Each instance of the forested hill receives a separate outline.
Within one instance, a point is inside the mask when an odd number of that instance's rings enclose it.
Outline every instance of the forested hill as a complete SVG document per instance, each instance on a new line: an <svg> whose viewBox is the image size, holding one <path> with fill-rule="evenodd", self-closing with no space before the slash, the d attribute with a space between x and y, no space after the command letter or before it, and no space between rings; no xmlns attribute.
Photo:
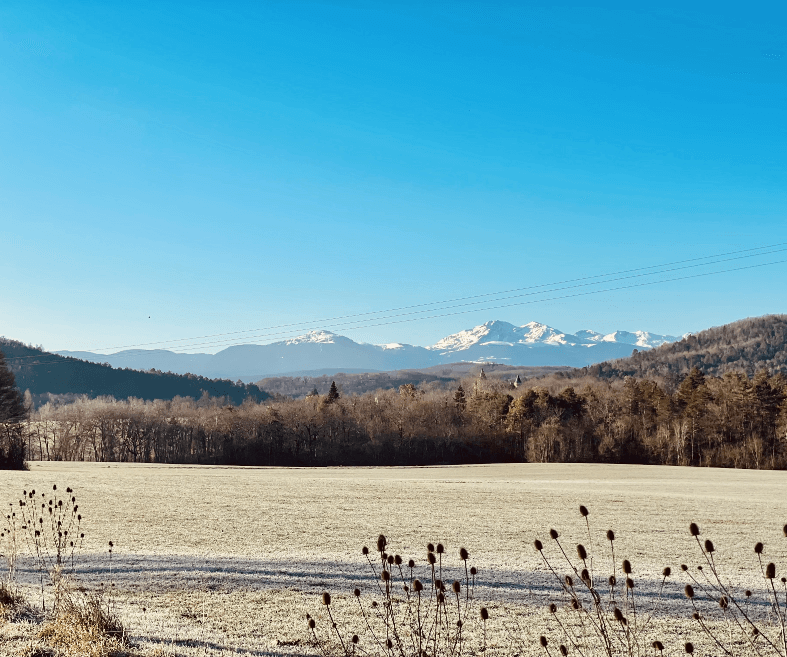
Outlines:
<svg viewBox="0 0 787 657"><path fill-rule="evenodd" d="M5 356L7 365L15 375L16 385L22 392L29 390L35 401L45 401L44 397L51 395L70 397L81 395L92 397L111 396L117 399L134 398L149 400L159 399L168 400L178 397L190 397L198 399L205 393L213 397L225 397L233 403L239 404L249 397L258 402L270 396L254 384L246 385L225 380L211 379L194 375L181 375L168 372L116 369L110 366L57 355L29 346L17 341L0 338L0 350Z"/></svg>
<svg viewBox="0 0 787 657"><path fill-rule="evenodd" d="M731 371L743 371L750 376L763 368L773 373L787 373L787 315L768 315L763 317L751 318L713 328L688 336L677 342L666 344L649 351L635 353L631 357L601 363L577 370L575 375L587 375L608 378L631 376L646 378L682 378L693 368L697 366L704 374L718 376Z"/></svg>

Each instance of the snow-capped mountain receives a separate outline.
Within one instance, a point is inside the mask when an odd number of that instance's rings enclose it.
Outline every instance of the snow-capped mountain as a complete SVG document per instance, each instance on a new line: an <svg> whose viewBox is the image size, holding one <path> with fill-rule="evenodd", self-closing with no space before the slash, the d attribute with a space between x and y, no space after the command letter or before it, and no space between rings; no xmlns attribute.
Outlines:
<svg viewBox="0 0 787 657"><path fill-rule="evenodd" d="M187 354L161 350L128 350L109 355L63 351L58 354L96 362L107 362L116 367L147 370L152 368L179 373L190 373L217 378L247 378L316 370L357 371L383 371L421 368L460 361L497 362L513 365L563 365L579 367L611 359L629 356L633 348L648 349L680 338L641 331L632 332L620 331L604 334L587 329L569 335L545 324L530 322L520 326L496 320L447 336L428 348L395 342L382 345L360 343L328 331L312 331L294 338L266 345L238 345L229 347L215 354Z"/></svg>
<svg viewBox="0 0 787 657"><path fill-rule="evenodd" d="M463 351L478 347L485 347L489 348L505 346L510 347L574 347L579 346L588 347L605 344L625 345L626 356L630 354L631 346L647 349L680 339L674 336L653 334L645 331L618 331L608 334L603 334L590 330L582 330L574 334L567 334L547 325L535 322L530 322L521 326L516 326L507 322L495 320L458 333L447 336L428 348L445 354Z"/></svg>

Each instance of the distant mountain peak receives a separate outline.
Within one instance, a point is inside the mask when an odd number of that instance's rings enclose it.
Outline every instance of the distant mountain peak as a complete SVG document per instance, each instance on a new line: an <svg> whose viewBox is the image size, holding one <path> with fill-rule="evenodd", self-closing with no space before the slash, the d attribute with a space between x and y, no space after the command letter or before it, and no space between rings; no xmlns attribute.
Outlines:
<svg viewBox="0 0 787 657"><path fill-rule="evenodd" d="M284 341L288 345L292 345L306 343L334 343L339 336L331 331L323 330L312 330L303 335Z"/></svg>

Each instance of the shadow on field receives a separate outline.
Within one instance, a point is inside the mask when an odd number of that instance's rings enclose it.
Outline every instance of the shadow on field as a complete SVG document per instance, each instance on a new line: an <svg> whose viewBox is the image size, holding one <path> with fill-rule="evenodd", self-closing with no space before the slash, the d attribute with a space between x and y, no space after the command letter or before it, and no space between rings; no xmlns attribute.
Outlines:
<svg viewBox="0 0 787 657"><path fill-rule="evenodd" d="M114 555L111 564L106 555L82 554L73 573L78 580L88 585L111 584L121 591L152 590L162 593L187 590L210 592L289 590L315 596L325 590L338 596L349 595L356 586L366 595L378 592L378 581L365 561L311 560L280 558L273 559L184 555ZM546 607L550 602L567 603L569 599L561 582L567 573L574 577L580 599L585 593L577 575L565 567L555 573L495 566L489 570L479 569L473 588L473 598L482 601L493 601ZM646 611L657 607L658 615L683 616L691 613L684 595L684 585L691 582L684 574L675 573L662 585L662 578L640 576L634 571L636 604ZM751 583L746 587L755 592L747 605L756 613L767 613L771 606L764 588L756 588ZM395 577L400 585L418 576L425 584L432 578L427 566L421 565L412 571L402 566L403 578ZM19 560L18 579L33 586L39 577L29 560ZM441 579L449 582L455 579L464 581L464 569L443 568ZM606 581L609 573L604 572L602 577L597 576L597 589L608 596L610 589ZM617 600L626 594L620 589L625 576L618 572ZM732 592L739 599L743 599L743 587L733 587ZM708 602L717 603L708 596Z"/></svg>
<svg viewBox="0 0 787 657"><path fill-rule="evenodd" d="M299 652L283 652L242 648L222 644L217 642L187 639L162 641L159 639L151 637L142 637L152 646L164 649L181 648L194 648L207 652L209 650L216 651L220 654L224 654L228 652L239 655L248 655L256 657L314 657L313 653Z"/></svg>

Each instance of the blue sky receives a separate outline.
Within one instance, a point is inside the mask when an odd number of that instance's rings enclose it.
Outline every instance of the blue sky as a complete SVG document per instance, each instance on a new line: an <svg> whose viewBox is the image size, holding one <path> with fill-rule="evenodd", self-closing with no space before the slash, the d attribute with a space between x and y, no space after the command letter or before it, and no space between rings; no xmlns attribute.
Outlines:
<svg viewBox="0 0 787 657"><path fill-rule="evenodd" d="M787 242L787 43L784 4L677 3L653 8L611 3L84 3L4 2L0 11L0 274L5 282L0 307L0 334L54 349L94 349L144 344L213 351L234 341L260 342L328 323L311 321L543 284ZM635 329L677 334L769 312L786 312L787 263L558 300L585 288L526 298L527 306L460 308L464 314L403 322L356 320L333 322L335 331L363 341L430 344L446 334L495 318L519 324L536 319L565 331ZM787 260L785 251L686 271L690 274ZM218 340L166 341L236 331L250 332Z"/></svg>

